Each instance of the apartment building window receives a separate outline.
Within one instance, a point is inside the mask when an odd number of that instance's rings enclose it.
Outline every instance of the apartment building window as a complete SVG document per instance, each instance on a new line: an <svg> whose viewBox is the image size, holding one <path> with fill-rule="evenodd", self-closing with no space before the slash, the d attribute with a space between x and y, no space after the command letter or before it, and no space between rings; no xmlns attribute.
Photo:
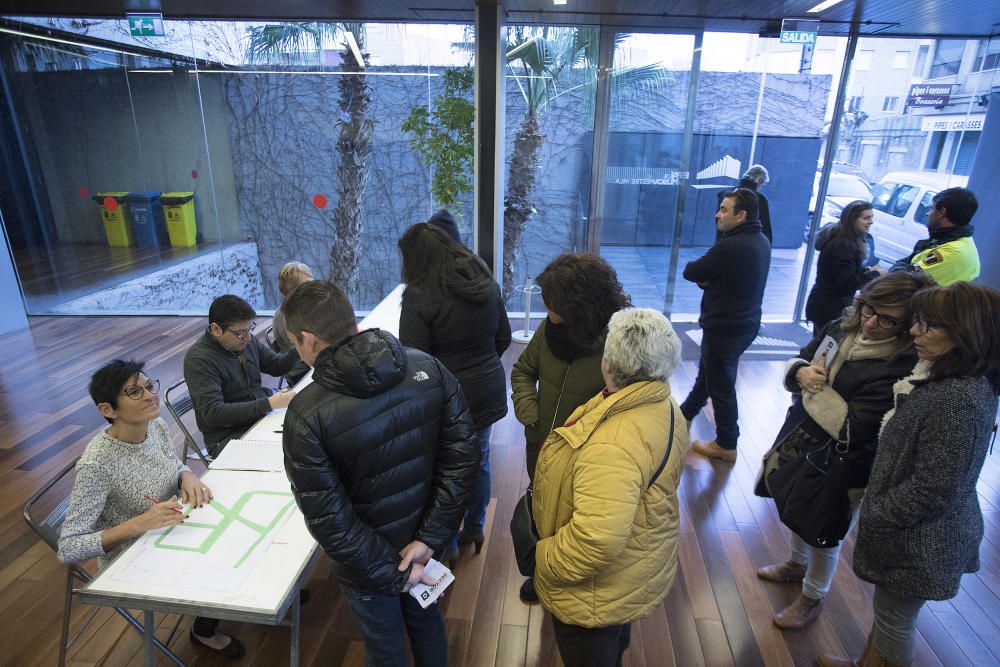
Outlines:
<svg viewBox="0 0 1000 667"><path fill-rule="evenodd" d="M891 67L894 69L905 69L909 59L910 51L895 51Z"/></svg>
<svg viewBox="0 0 1000 667"><path fill-rule="evenodd" d="M929 78L936 78L957 75L959 71L966 44L966 40L940 40L937 45L928 77Z"/></svg>
<svg viewBox="0 0 1000 667"><path fill-rule="evenodd" d="M882 111L887 112L893 112L897 111L899 105L900 99L898 96L888 96L884 98Z"/></svg>
<svg viewBox="0 0 1000 667"><path fill-rule="evenodd" d="M862 101L862 96L851 96L848 100L847 106L847 110L851 112L855 112L860 110Z"/></svg>
<svg viewBox="0 0 1000 667"><path fill-rule="evenodd" d="M859 50L856 55L854 61L854 69L860 71L866 71L871 70L874 57L874 50Z"/></svg>
<svg viewBox="0 0 1000 667"><path fill-rule="evenodd" d="M973 71L980 71L1000 68L1000 39L995 39L991 40L980 40L975 61L973 67Z"/></svg>

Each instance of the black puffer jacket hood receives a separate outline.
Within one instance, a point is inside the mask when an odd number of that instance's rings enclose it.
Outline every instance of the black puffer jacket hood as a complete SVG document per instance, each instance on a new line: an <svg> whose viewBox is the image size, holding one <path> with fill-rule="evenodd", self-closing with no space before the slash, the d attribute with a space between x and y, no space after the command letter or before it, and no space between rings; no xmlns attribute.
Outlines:
<svg viewBox="0 0 1000 667"><path fill-rule="evenodd" d="M358 398L368 398L392 389L402 381L406 371L406 354L400 342L390 334L379 329L369 329L347 339L337 346L328 347L320 352L316 359L313 380L326 389Z"/></svg>
<svg viewBox="0 0 1000 667"><path fill-rule="evenodd" d="M476 304L486 302L493 295L495 282L492 278L479 267L477 258L464 258L453 263L453 268L444 278L444 284L451 293L464 300Z"/></svg>

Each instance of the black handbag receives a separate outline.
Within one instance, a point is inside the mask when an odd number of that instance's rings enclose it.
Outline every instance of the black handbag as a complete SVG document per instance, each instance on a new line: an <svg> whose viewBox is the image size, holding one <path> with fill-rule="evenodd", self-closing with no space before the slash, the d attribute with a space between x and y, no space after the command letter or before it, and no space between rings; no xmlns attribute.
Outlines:
<svg viewBox="0 0 1000 667"><path fill-rule="evenodd" d="M510 530L515 552L515 558L520 572L523 576L530 577L534 576L536 562L535 558L536 546L540 538L532 515L532 488L529 486L525 493L516 503L510 524ZM666 464L672 449L674 428L674 411L672 403L670 409L670 421L668 446L664 458L648 483L647 490L653 486Z"/></svg>
<svg viewBox="0 0 1000 667"><path fill-rule="evenodd" d="M516 503L510 525L511 535L514 547L516 561L521 574L527 577L533 576L535 568L535 550L539 538L532 514L531 499L533 489L529 486L525 493Z"/></svg>
<svg viewBox="0 0 1000 667"><path fill-rule="evenodd" d="M838 442L831 439L823 446L789 461L767 475L767 487L773 497L782 522L804 541L814 547L829 548L836 546L844 537L849 529L851 518L851 503L847 493L849 485L848 477L847 444Z"/></svg>

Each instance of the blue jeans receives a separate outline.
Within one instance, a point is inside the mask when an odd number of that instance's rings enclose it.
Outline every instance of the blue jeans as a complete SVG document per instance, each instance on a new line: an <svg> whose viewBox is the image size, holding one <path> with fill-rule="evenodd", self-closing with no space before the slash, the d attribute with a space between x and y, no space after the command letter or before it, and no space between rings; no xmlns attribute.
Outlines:
<svg viewBox="0 0 1000 667"><path fill-rule="evenodd" d="M491 477L489 461L490 441L492 424L476 431L475 438L481 452L480 464L472 483L472 490L464 517L463 531L471 533L480 534L484 532L484 527L486 511L491 495ZM449 543L448 551L458 550L457 533Z"/></svg>
<svg viewBox="0 0 1000 667"><path fill-rule="evenodd" d="M448 641L442 616L436 603L423 610L410 594L390 595L362 590L341 584L345 597L360 625L365 644L365 667L408 667L408 660L404 642L407 634L416 667L446 667Z"/></svg>
<svg viewBox="0 0 1000 667"><path fill-rule="evenodd" d="M492 424L477 431L475 436L481 452L481 459L479 468L473 481L472 490L464 519L464 530L468 532L483 533L486 512L491 493L491 477L489 459Z"/></svg>
<svg viewBox="0 0 1000 667"><path fill-rule="evenodd" d="M701 344L698 374L693 387L681 406L682 413L689 422L704 408L709 398L713 401L716 425L716 441L723 449L736 449L739 434L737 396L735 388L739 359L756 337L757 328L752 331L742 332L716 331L704 330Z"/></svg>

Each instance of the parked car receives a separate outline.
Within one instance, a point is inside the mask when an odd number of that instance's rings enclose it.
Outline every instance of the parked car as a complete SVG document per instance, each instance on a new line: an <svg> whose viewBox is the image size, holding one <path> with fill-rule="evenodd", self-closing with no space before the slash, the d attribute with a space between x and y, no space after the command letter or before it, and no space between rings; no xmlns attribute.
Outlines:
<svg viewBox="0 0 1000 667"><path fill-rule="evenodd" d="M842 210L850 201L861 200L872 201L872 189L864 179L856 174L833 171L830 176L826 197L820 221L819 228L838 221ZM809 206L809 223L814 215L817 194L821 172L817 171L814 181L814 186ZM805 227L804 240L808 241L810 224ZM838 163L834 163L834 169L838 169Z"/></svg>
<svg viewBox="0 0 1000 667"><path fill-rule="evenodd" d="M940 191L949 187L966 187L969 177L936 172L890 172L883 177L873 190L874 223L869 230L875 240L876 256L891 263L910 254L915 243L928 237L927 216L933 197Z"/></svg>

